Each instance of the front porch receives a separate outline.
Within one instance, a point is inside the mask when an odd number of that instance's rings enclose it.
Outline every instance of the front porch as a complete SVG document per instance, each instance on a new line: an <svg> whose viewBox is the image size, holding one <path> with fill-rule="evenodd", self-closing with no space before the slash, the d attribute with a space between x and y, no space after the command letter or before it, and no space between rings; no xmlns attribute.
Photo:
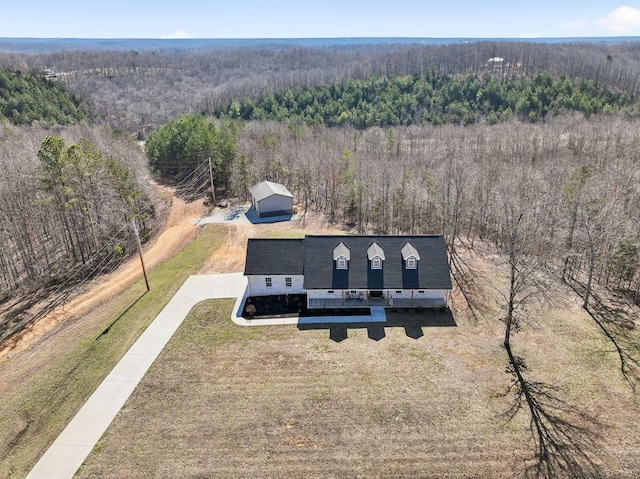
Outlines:
<svg viewBox="0 0 640 479"><path fill-rule="evenodd" d="M361 299L333 298L308 298L307 303L308 309L333 308L381 307L412 308L436 308L447 307L446 303L443 299L425 298L391 298L385 297L381 298L363 297Z"/></svg>

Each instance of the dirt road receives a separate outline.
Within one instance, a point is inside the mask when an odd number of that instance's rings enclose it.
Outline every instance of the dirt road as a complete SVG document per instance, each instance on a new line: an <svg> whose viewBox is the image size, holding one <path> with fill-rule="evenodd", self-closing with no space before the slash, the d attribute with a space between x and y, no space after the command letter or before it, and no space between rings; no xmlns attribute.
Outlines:
<svg viewBox="0 0 640 479"><path fill-rule="evenodd" d="M82 292L74 296L62 306L26 327L0 346L0 364L6 361L8 355L23 351L33 343L63 323L65 319L81 316L115 295L140 278L142 274L139 259L137 255L129 260L114 273L94 280L85 287ZM203 211L201 202L186 203L179 198L175 197L171 189L155 185L161 191L163 196L171 199L170 214L160 234L144 246L144 256L145 266L149 269L163 262L193 239L197 233L196 223Z"/></svg>
<svg viewBox="0 0 640 479"><path fill-rule="evenodd" d="M26 327L20 332L0 345L0 366L11 356L25 350L36 342L56 333L60 327L71 327L72 319L82 317L117 294L142 277L140 261L137 254L111 274L97 278L83 288L81 292L75 294L61 306ZM307 213L304 219L268 224L253 224L240 221L224 221L228 228L228 235L223 245L211 255L200 270L200 274L211 274L243 271L247 238L282 234L289 237L292 230L300 234L340 234L340 230L328 224L322 216ZM204 212L202 203L198 201L189 203L175 196L174 191L169 188L154 184L160 196L170 201L170 213L161 233L143 247L145 266L149 269L162 263L196 237L198 228L196 224Z"/></svg>

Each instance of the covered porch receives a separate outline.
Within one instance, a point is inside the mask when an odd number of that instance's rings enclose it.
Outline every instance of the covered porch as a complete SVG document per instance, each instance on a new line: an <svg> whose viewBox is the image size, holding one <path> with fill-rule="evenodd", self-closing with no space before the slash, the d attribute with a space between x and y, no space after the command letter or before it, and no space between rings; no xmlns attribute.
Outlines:
<svg viewBox="0 0 640 479"><path fill-rule="evenodd" d="M331 308L383 307L416 308L439 308L448 306L448 293L445 292L442 297L415 297L412 295L408 298L406 293L394 297L394 290L387 290L381 291L378 290L374 291L363 291L356 293L342 292L336 297L334 292L334 297L323 296L319 297L314 297L313 293L308 292L307 305L308 309Z"/></svg>

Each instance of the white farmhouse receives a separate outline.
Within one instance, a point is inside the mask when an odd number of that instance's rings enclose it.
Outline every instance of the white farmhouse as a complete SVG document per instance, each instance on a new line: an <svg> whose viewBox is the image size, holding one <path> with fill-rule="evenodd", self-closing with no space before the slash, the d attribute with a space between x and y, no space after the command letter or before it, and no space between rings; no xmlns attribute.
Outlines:
<svg viewBox="0 0 640 479"><path fill-rule="evenodd" d="M249 239L244 273L248 280L249 296L296 294L307 294L307 308L343 308L369 306L426 307L448 307L448 295L452 290L446 245L442 235L382 236L322 236L308 235L303 239Z"/></svg>
<svg viewBox="0 0 640 479"><path fill-rule="evenodd" d="M264 181L249 188L252 198L252 206L259 218L287 215L293 214L293 196L285 186L280 184L268 181Z"/></svg>

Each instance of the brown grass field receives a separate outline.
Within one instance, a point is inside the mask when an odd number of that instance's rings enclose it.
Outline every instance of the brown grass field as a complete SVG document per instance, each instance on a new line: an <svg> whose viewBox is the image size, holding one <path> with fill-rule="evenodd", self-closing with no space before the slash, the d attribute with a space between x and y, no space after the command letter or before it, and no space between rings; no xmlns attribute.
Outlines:
<svg viewBox="0 0 640 479"><path fill-rule="evenodd" d="M513 353L526 361L525 379L533 410L514 387L507 354L502 344L503 325L499 322L497 265L475 258L475 263L484 273L476 297L483 306L478 318L470 316L460 297L455 296L452 309L454 325L442 327L442 313L414 313L398 311L389 314L393 327L376 326L299 328L293 326L241 327L230 322L231 300L208 301L196 306L133 394L76 476L80 478L479 478L572 477L640 478L640 403L632 388L637 378L633 369L621 372L621 358L613 344L626 345L630 358L637 357L638 335L634 327L607 330L617 332L609 339L591 316L581 309L576 295L561 284L551 285L544 301L531 308L525 328L512 339ZM541 419L548 456L540 458L532 411Z"/></svg>

